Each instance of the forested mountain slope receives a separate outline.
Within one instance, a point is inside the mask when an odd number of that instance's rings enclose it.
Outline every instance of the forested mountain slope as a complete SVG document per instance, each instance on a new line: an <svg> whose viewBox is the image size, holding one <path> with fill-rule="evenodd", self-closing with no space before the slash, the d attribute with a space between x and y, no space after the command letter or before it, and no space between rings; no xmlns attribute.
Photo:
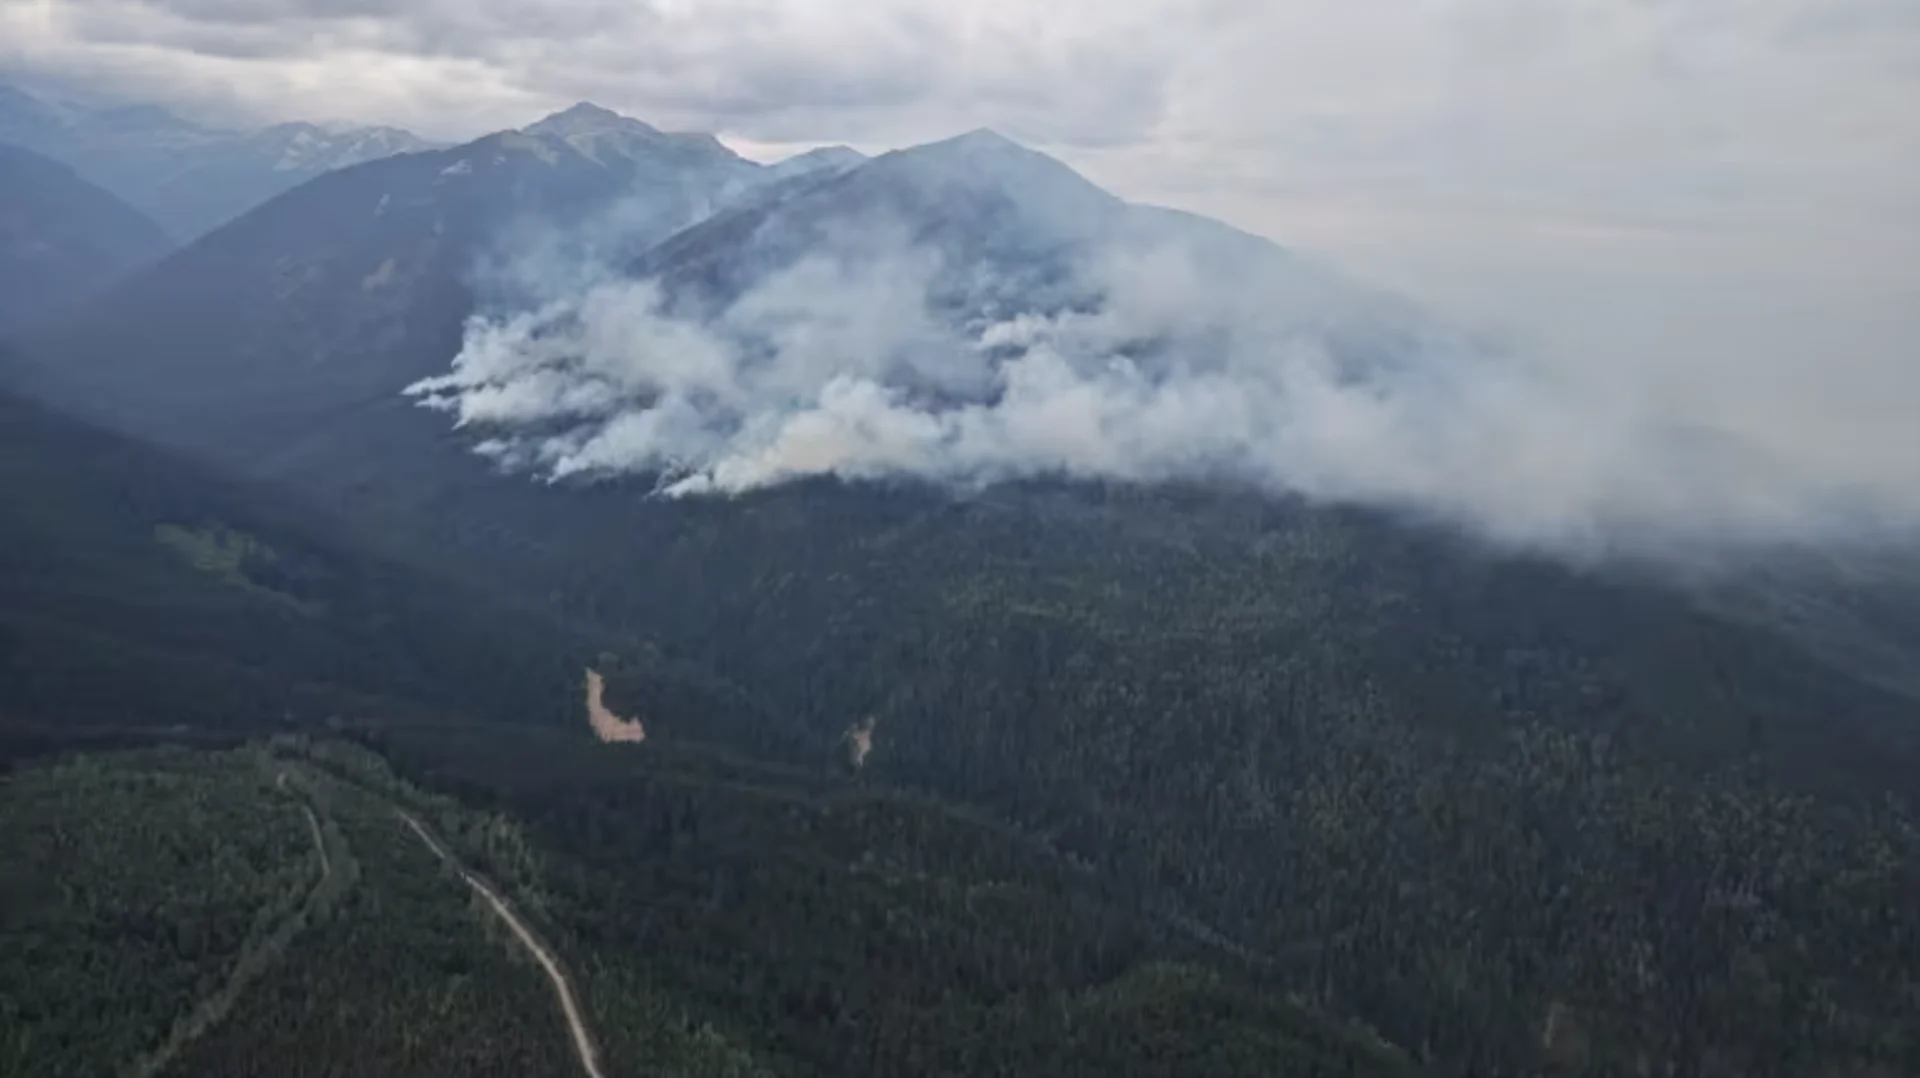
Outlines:
<svg viewBox="0 0 1920 1078"><path fill-rule="evenodd" d="M600 382L602 391L508 428L528 452L474 456L488 424L452 429L399 394L470 345L470 313L549 298L486 293L485 245L544 214L577 224L632 188L694 213L704 174L649 151L608 173L601 117L583 130L511 135L335 174L268 205L116 293L120 313L36 339L37 386L301 499L392 562L448 576L607 650L613 708L645 724L644 745L603 747L525 727L370 721L357 729L412 778L530 819L551 848L574 851L592 900L594 942L628 950L682 939L642 909L664 892L703 942L662 975L713 1010L781 999L760 1022L815 1065L888 1074L925 1028L1031 1031L1038 1046L1059 1039L1035 1014L1132 1013L1136 980L1095 941L1063 968L1007 980L966 962L1031 950L1023 925L1051 925L1059 909L893 931L884 912L833 922L846 861L811 859L842 783L976 820L1080 874L1121 910L1280 991L1369 1024L1441 1075L1838 1074L1920 1070L1912 1016L1920 959L1912 770L1920 760L1920 707L1898 677L1862 676L1859 656L1897 654L1910 621L1876 610L1841 647L1822 648L1735 603L1709 608L1658 570L1520 556L1404 515L1284 496L1233 475L1204 482L1070 480L1071 469L911 479L873 468L856 481L776 468L733 486L736 436L794 384L765 374L802 293L729 314L837 243L863 266L868 208L944 257L927 276L933 323L983 337L988 318L1076 324L1118 294L1078 276L1087 252L1174 236L1201 268L1258 264L1297 280L1286 253L1216 225L1136 211L1054 164L985 135L766 188L628 260L667 305L646 312L700 330L730 381L691 385L702 453L674 457L632 424L670 394L586 357L593 302L568 302L517 343L539 362L459 385L455 395ZM1346 380L1446 358L1454 336L1401 306L1340 287L1291 308ZM898 822L909 867L884 879L974 911L989 881L939 882L967 854ZM1121 358L1144 368L1239 330L1234 308L1205 324L1158 309L1157 334L1124 335ZM898 942L906 1004L834 995L821 971L884 954ZM910 372L897 400L937 405L982 389L905 351L854 358ZM764 850L800 848L775 892L810 894L793 923L730 920L743 896L766 895ZM540 471L610 430L593 464L551 484L501 472L501 461ZM657 498L662 476L744 491L733 498ZM697 778L628 785L632 760L688 767ZM1022 341L997 337L941 356L1002 363ZM946 969L984 994L952 1011L937 1004ZM714 973L742 933L763 941L738 971ZM883 1044L855 1055L846 1016ZM617 128L614 146L653 147L646 133Z"/></svg>
<svg viewBox="0 0 1920 1078"><path fill-rule="evenodd" d="M254 1074L270 1065L306 1075L567 1072L572 1056L538 973L501 953L455 878L364 787L435 821L530 913L577 974L611 1074L784 1075L1024 1073L1134 1075L1412 1073L1401 1055L1289 999L1234 948L1126 895L1042 843L919 794L857 782L843 756L712 675L650 647L628 650L610 666L667 745L621 756L591 741L578 692L580 665L618 638L578 633L366 553L295 504L17 400L0 400L0 490L14 509L0 524L0 730L13 773L0 782L9 875L0 972L7 1018L0 1073L80 1075L123 1063L180 1075ZM289 755L172 753L44 765L25 758L117 743L237 741L289 729L342 732L385 750L411 774L495 815L417 797L371 761L331 744ZM733 753L743 749L807 762L776 768ZM302 812L314 811L321 850L312 849ZM76 910L54 900L67 892L92 896Z"/></svg>
<svg viewBox="0 0 1920 1078"><path fill-rule="evenodd" d="M441 707L536 722L570 714L582 642L419 572L361 553L313 515L261 490L215 478L154 448L90 428L13 397L0 397L0 561L0 710L13 728L75 733L91 727L258 729L289 723L309 724L380 701L398 707Z"/></svg>
<svg viewBox="0 0 1920 1078"><path fill-rule="evenodd" d="M388 412L408 407L400 392L410 382L441 370L476 302L527 299L510 279L487 268L496 251L523 230L563 230L569 243L592 243L600 214L617 214L625 241L643 247L763 179L763 170L705 136L671 135L584 105L518 131L501 132L452 149L387 158L327 174L259 208L101 298L94 310L24 341L18 378L67 407L257 474L359 476L372 464L405 467L391 458L341 460L338 450L380 430Z"/></svg>
<svg viewBox="0 0 1920 1078"><path fill-rule="evenodd" d="M172 244L156 224L105 191L83 180L62 164L20 148L0 143L0 333L32 320L48 321L130 271L157 260Z"/></svg>
<svg viewBox="0 0 1920 1078"><path fill-rule="evenodd" d="M1412 1076L1403 1055L1253 984L1233 959L1103 894L1093 880L996 828L922 800L682 753L607 755L534 728L467 725L431 731L456 735L433 774L502 752L532 752L511 802L555 779L526 821L421 792L351 745L283 737L224 753L147 750L25 766L0 781L0 848L16 871L1 879L0 1074L89 1075L121 1069L163 1075L582 1074L548 983L468 882L476 871L565 967L602 1074L724 1078L912 1074Z"/></svg>
<svg viewBox="0 0 1920 1078"><path fill-rule="evenodd" d="M1032 488L902 510L910 495L813 488L701 511L681 544L649 546L679 583L657 578L652 604L679 612L690 657L797 709L823 746L858 721L874 729L866 771L997 809L1265 955L1281 975L1465 1073L1527 1073L1549 1014L1579 1034L1585 1073L1629 1072L1638 1052L1746 1073L1794 1073L1791 1058L1911 1058L1899 1013L1913 989L1914 836L1905 763L1913 759L1913 703L1848 681L1773 637L1701 614L1660 586L1487 557L1376 519L1203 495ZM1781 986L1815 983L1850 997L1847 1019L1817 1018ZM1785 923L1832 943L1805 952L1773 935Z"/></svg>

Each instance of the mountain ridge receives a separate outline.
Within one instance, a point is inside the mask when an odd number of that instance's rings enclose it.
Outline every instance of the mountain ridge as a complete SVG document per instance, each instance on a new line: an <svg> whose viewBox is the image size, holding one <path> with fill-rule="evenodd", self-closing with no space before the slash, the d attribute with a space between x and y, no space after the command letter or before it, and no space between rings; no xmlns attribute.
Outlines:
<svg viewBox="0 0 1920 1078"><path fill-rule="evenodd" d="M19 332L24 325L52 320L130 272L160 259L174 244L158 225L104 190L81 179L70 167L25 149L0 143L0 332Z"/></svg>
<svg viewBox="0 0 1920 1078"><path fill-rule="evenodd" d="M772 173L781 178L828 172L835 173L857 167L869 159L865 154L844 145L828 145L801 152L768 164L766 168Z"/></svg>
<svg viewBox="0 0 1920 1078"><path fill-rule="evenodd" d="M436 144L397 128L373 126L331 131L314 124L292 122L247 129L230 129L193 122L157 105L79 106L53 102L0 82L0 141L12 141L72 166L86 178L141 210L175 235L192 239L314 176L382 156L433 148Z"/></svg>

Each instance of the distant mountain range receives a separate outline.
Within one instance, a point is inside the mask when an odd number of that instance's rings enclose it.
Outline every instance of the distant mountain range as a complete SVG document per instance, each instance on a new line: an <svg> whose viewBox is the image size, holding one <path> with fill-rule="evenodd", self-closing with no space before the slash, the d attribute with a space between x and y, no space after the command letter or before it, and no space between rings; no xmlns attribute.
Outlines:
<svg viewBox="0 0 1920 1078"><path fill-rule="evenodd" d="M0 83L0 142L21 146L72 166L78 173L152 218L177 240L189 240L324 172L387 156L433 148L434 143L389 126L329 130L309 123L285 123L247 131L198 124L156 106L88 107L49 100Z"/></svg>
<svg viewBox="0 0 1920 1078"><path fill-rule="evenodd" d="M311 450L306 438L340 438L359 417L397 410L409 430L432 424L399 394L411 382L443 372L459 344L465 318L478 306L531 302L526 290L543 284L494 270L502 249L536 233L558 267L589 257L580 248L616 243L621 251L595 251L597 259L638 258L653 244L734 204L781 197L812 181L839 175L857 155L849 150L805 155L795 163L767 168L739 156L708 135L674 135L584 103L519 130L498 132L457 147L394 156L323 175L176 253L163 268L128 281L103 301L114 317L73 320L28 351L76 358L41 371L47 391L150 436L200 450L243 453L252 471L270 470Z"/></svg>
<svg viewBox="0 0 1920 1078"><path fill-rule="evenodd" d="M58 101L0 82L0 142L28 149L73 167L79 174L149 216L178 241L190 241L320 174L379 159L447 147L401 129L387 126L325 127L300 121L255 128L227 128L196 122L154 105L88 106ZM528 128L528 133L565 142L585 157L632 155L642 147L653 160L693 162L735 156L710 135L666 133L585 102ZM847 147L828 147L795 156L767 170L775 179L850 167L863 157Z"/></svg>
<svg viewBox="0 0 1920 1078"><path fill-rule="evenodd" d="M0 333L24 322L51 319L134 268L159 260L172 243L156 224L106 191L80 178L69 167L26 150L0 143Z"/></svg>

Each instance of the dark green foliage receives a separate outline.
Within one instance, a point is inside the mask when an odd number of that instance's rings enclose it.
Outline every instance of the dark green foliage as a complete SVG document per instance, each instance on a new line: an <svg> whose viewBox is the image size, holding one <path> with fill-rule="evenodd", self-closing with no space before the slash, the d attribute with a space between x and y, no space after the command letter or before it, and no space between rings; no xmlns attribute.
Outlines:
<svg viewBox="0 0 1920 1078"><path fill-rule="evenodd" d="M0 982L7 1034L0 1073L27 1075L404 1075L565 1073L570 1050L545 980L503 940L489 937L485 914L470 908L470 893L400 823L387 803L315 780L297 763L254 750L217 756L170 751L93 758L18 771L0 789L8 889Z"/></svg>
<svg viewBox="0 0 1920 1078"><path fill-rule="evenodd" d="M568 875L548 927L581 953L672 954L645 970L598 971L638 1013L685 1014L775 1067L883 1073L893 1050L852 1035L1002 1021L1093 992L1151 961L1217 970L1365 1021L1445 1074L1634 1073L1642 1056L1701 1073L1820 1074L1834 1067L1920 1068L1911 1022L1920 958L1920 850L1908 815L1919 725L1912 699L1852 678L1776 634L1702 611L1660 582L1489 555L1371 516L1193 492L1029 486L963 499L909 489L812 484L731 502L649 503L631 488L538 489L474 471L430 507L375 485L351 497L392 557L480 584L526 611L524 647L475 652L424 590L415 621L325 617L348 647L431 657L450 677L397 680L375 661L356 698L297 704L297 719L336 714L365 727L412 777L523 819ZM30 699L108 709L148 683L160 716L175 684L222 686L236 715L285 708L285 678L336 647L324 633L257 641L261 626L309 616L257 586L338 612L339 584L222 579L152 539L160 524L244 532L296 567L313 540L230 507L195 514L170 506L121 522L67 522L65 534L139 535L153 572L192 604L244 604L247 619L205 630L230 644L218 657L180 656L157 631L139 634L152 681L74 674ZM612 705L648 725L647 745L604 749L585 741L578 668L606 649ZM42 685L67 653L40 611L78 609L60 600L6 618L14 684ZM957 812L1048 852L983 876L995 856L926 821ZM422 726L383 700L396 691L445 709L563 724L552 736L487 725ZM834 808L838 797L872 798L912 839L883 844ZM847 868L872 847L912 865L906 892ZM991 877L1018 881L989 916L948 900ZM888 897L915 911L904 944L882 918L835 919ZM849 990L869 946L899 950L888 980ZM846 775L845 733L871 718L874 748L862 773ZM544 710L503 706L537 656ZM122 647L139 619L113 607L87 630ZM556 622L594 632L601 646L544 653ZM665 769L635 778L635 757Z"/></svg>
<svg viewBox="0 0 1920 1078"><path fill-rule="evenodd" d="M1402 1073L1392 1054L1317 1021L1300 1008L1239 989L1210 974L1188 967L1151 965L1097 988L1042 1000L1017 999L976 1016L976 1027L954 1038L958 1051L948 1060L922 1060L921 1074L978 1074L1015 1073L1080 1078L1098 1078L1118 1074L1180 1078L1191 1075L1269 1075L1299 1077Z"/></svg>
<svg viewBox="0 0 1920 1078"><path fill-rule="evenodd" d="M656 657L610 671L614 708L649 723L651 753L692 739L835 774L848 727L873 718L875 747L862 780L916 789L1013 823L1148 905L1252 956L1266 978L1375 1025L1449 1074L1519 1074L1576 1057L1590 1074L1633 1073L1642 1055L1691 1069L1815 1075L1832 1066L1913 1068L1920 879L1910 800L1920 706L1802 652L1791 639L1702 611L1660 580L1477 552L1379 518L1197 493L1031 487L967 498L820 483L726 503L645 504L630 488L537 493L554 508L619 523L545 538L567 555L493 559L489 535L446 546L505 585L538 579L577 611L656 636ZM549 789L571 781L543 749L459 782L467 797L553 771ZM667 671L709 670L705 695L660 687Z"/></svg>
<svg viewBox="0 0 1920 1078"><path fill-rule="evenodd" d="M700 657L796 708L823 744L856 715L878 716L873 773L997 810L1267 957L1273 975L1459 1073L1525 1073L1542 1063L1541 1032L1556 1001L1576 1006L1592 1030L1597 1073L1630 1073L1637 1055L1748 1073L1817 1073L1836 1062L1920 1067L1910 1016L1920 984L1919 881L1920 848L1907 815L1920 713L1912 701L1850 682L1770 636L1700 614L1654 585L1465 552L1365 518L1173 495L1031 491L930 508L813 548L805 531L784 546L785 583L719 591L741 605L674 604L716 617ZM735 511L729 528L821 528L793 496L760 499Z"/></svg>
<svg viewBox="0 0 1920 1078"><path fill-rule="evenodd" d="M622 1014L677 1014L693 1029L710 1028L776 1073L797 1075L988 1074L1405 1074L1411 1068L1394 1053L1261 986L1245 959L1017 830L906 791L850 785L830 771L760 765L697 748L583 746L534 729L389 727L363 732L405 768L476 799L488 791L525 824L537 856L529 866L520 846L489 847L484 830L467 845L495 879L520 881L522 906L537 910L563 952L575 955L611 1058L644 1068L658 1062L658 1023L635 1025Z"/></svg>
<svg viewBox="0 0 1920 1078"><path fill-rule="evenodd" d="M489 925L468 892L383 804L335 789L326 796L326 810L350 855L355 884L288 954L242 995L226 1019L195 1040L163 1074L185 1078L271 1074L300 1078L377 1074L434 1078L441 1075L516 1076L571 1073L571 1050L546 980Z"/></svg>
<svg viewBox="0 0 1920 1078"><path fill-rule="evenodd" d="M512 799L546 807L533 826L424 794L346 744L291 741L216 756L167 750L24 768L6 781L0 841L24 875L10 878L0 982L9 1029L0 1074L533 1075L577 1070L548 981L470 888L400 821L399 808L427 819L457 856L492 878L573 973L607 1073L720 1078L779 1075L1405 1075L1412 1071L1393 1051L1252 983L1234 960L1102 892L1095 878L1013 832L908 794L848 789L819 777L693 753L608 755L531 729L476 727L472 740L507 750L547 749L578 773L601 772L571 795L520 787ZM485 751L452 753L439 774L488 767ZM439 736L445 729L401 728L395 749Z"/></svg>
<svg viewBox="0 0 1920 1078"><path fill-rule="evenodd" d="M330 536L328 528L258 492L213 479L152 449L93 431L9 397L0 401L0 602L0 713L18 722L61 727L268 727L358 712L380 698L389 707L443 707L537 722L571 716L579 657L589 653L581 638L364 553Z"/></svg>
<svg viewBox="0 0 1920 1078"><path fill-rule="evenodd" d="M300 902L319 874L307 828L294 800L274 793L271 777L244 758L163 751L22 770L0 782L0 1032L0 1073L39 1076L111 1074L152 1054L198 1001L216 992L235 963Z"/></svg>

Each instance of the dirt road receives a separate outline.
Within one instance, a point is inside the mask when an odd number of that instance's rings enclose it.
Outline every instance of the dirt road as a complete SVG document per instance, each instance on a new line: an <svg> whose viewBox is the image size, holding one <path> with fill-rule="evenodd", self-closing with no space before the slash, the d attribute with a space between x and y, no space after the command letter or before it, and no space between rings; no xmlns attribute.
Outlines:
<svg viewBox="0 0 1920 1078"><path fill-rule="evenodd" d="M456 871L466 883L486 901L545 970L560 1001L573 1043L583 1068L591 1078L606 1078L599 1064L598 1050L583 1019L571 981L556 959L490 884L467 870L414 816L396 808L397 814L429 848L432 852Z"/></svg>
<svg viewBox="0 0 1920 1078"><path fill-rule="evenodd" d="M331 874L331 865L329 855L326 848L318 818L310 806L303 803L301 807L306 817L322 869L322 880Z"/></svg>

